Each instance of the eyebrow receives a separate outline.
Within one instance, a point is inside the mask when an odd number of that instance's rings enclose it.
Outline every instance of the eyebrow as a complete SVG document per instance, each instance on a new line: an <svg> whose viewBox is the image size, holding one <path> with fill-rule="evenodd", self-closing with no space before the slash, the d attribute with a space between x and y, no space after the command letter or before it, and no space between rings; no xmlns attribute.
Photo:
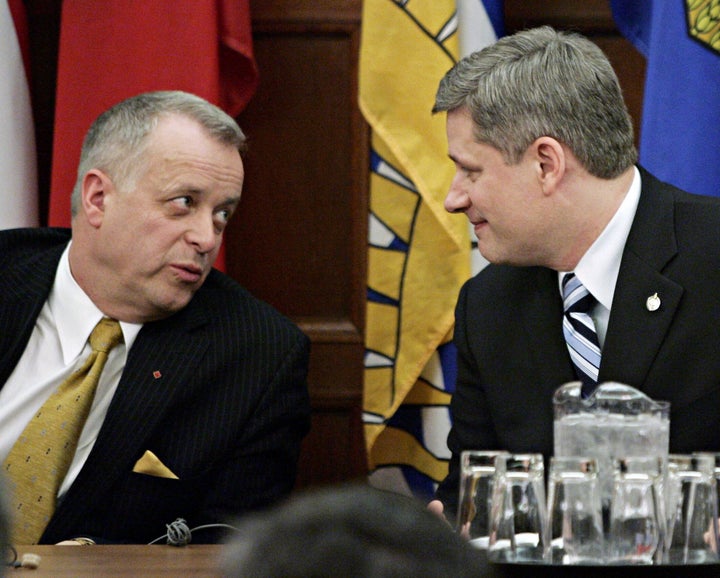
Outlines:
<svg viewBox="0 0 720 578"><path fill-rule="evenodd" d="M466 169L474 171L479 171L483 168L477 164L465 162L451 154L448 154L448 158L457 164L461 166Z"/></svg>
<svg viewBox="0 0 720 578"><path fill-rule="evenodd" d="M240 203L241 199L241 195L237 195L229 198L224 201L220 204L225 204L236 205Z"/></svg>
<svg viewBox="0 0 720 578"><path fill-rule="evenodd" d="M180 187L178 192L182 194L189 194L203 197L208 195L209 193L207 190L195 187ZM241 199L241 194L228 197L222 201L221 201L220 205L238 205Z"/></svg>

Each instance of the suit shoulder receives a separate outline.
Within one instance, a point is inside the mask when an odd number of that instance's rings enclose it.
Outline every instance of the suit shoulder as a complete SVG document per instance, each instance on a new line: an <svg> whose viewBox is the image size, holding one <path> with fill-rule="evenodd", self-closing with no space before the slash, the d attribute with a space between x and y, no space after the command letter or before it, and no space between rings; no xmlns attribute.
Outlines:
<svg viewBox="0 0 720 578"><path fill-rule="evenodd" d="M556 272L542 267L517 267L506 265L496 265L490 264L472 278L466 282L461 291L458 301L458 312L463 311L478 318L482 316L500 322L504 319L517 313L518 306L541 299L551 300L559 296Z"/></svg>
<svg viewBox="0 0 720 578"><path fill-rule="evenodd" d="M0 264L11 264L20 262L28 259L43 251L67 244L71 237L69 229L53 228L18 228L0 231Z"/></svg>
<svg viewBox="0 0 720 578"><path fill-rule="evenodd" d="M213 316L222 318L237 317L244 323L250 322L254 324L257 329L263 328L268 331L284 333L293 338L307 339L296 324L270 304L257 297L235 280L214 268L196 295L196 299L201 301L201 306Z"/></svg>
<svg viewBox="0 0 720 578"><path fill-rule="evenodd" d="M489 264L473 277L466 282L463 288L464 292L473 294L482 295L496 294L510 296L532 292L536 289L539 282L555 279L556 273L548 269L540 267L518 267L507 265L499 265Z"/></svg>
<svg viewBox="0 0 720 578"><path fill-rule="evenodd" d="M660 180L647 171L642 170L643 188L649 190L651 197L667 194L671 197L676 209L680 211L680 216L683 216L682 212L686 211L694 215L702 213L706 215L706 218L715 220L720 219L720 191L718 191L718 196L701 195L683 190L667 182Z"/></svg>
<svg viewBox="0 0 720 578"><path fill-rule="evenodd" d="M675 194L676 201L675 206L675 229L678 240L679 250L683 251L689 248L704 252L710 252L709 258L720 258L720 235L717 234L720 229L720 198L692 194L680 191Z"/></svg>

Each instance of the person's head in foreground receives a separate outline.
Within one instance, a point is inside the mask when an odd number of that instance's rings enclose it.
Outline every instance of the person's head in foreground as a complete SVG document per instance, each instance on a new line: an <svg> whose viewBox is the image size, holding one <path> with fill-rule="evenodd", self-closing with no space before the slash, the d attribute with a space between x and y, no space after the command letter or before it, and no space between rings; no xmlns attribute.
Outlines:
<svg viewBox="0 0 720 578"><path fill-rule="evenodd" d="M298 495L281 505L262 513L244 518L239 522L239 530L228 545L224 565L224 575L239 577L336 577L354 578L417 577L475 577L492 575L481 553L455 534L450 527L413 498L359 484L321 489Z"/></svg>

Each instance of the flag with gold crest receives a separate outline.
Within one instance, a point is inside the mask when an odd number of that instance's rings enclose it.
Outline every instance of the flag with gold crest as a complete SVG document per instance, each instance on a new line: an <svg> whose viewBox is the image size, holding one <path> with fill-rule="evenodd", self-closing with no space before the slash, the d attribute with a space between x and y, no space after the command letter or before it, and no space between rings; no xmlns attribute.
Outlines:
<svg viewBox="0 0 720 578"><path fill-rule="evenodd" d="M640 135L639 158L641 164L661 179L693 193L720 197L720 0L681 0L669 1L629 0L611 0L613 15L619 29L647 59Z"/></svg>

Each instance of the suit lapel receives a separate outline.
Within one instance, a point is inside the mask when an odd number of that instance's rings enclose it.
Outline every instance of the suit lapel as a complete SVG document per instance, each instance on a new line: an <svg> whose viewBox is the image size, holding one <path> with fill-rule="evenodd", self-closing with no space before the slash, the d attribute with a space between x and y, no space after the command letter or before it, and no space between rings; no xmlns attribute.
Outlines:
<svg viewBox="0 0 720 578"><path fill-rule="evenodd" d="M677 247L674 229L674 203L671 194L649 174L643 171L642 176L643 187L635 219L624 251L614 296L606 341L604 345L599 377L600 382L609 379L623 382L644 390L643 384L671 324L683 292L683 288L662 274L662 270L677 252ZM648 305L648 298L656 296L660 302L660 307L656 309Z"/></svg>
<svg viewBox="0 0 720 578"><path fill-rule="evenodd" d="M644 387L645 380L672 322L684 289L661 272L678 251L675 235L674 200L669 190L647 172L641 169L643 188L635 218L625 248L616 286L599 375L599 381L620 381L647 391L652 396L652 389ZM523 316L527 321L528 346L533 350L539 381L558 385L576 379L562 334L562 305L557 284L557 273L546 268L530 269L528 296L523 306ZM661 304L655 311L648 307L648 298L657 294Z"/></svg>
<svg viewBox="0 0 720 578"><path fill-rule="evenodd" d="M562 384L576 379L562 333L562 302L560 296L556 271L544 268L532 268L531 272L528 296L523 306L523 317L526 321L526 330L529 345L535 361L538 383L546 383L550 385L550 395Z"/></svg>
<svg viewBox="0 0 720 578"><path fill-rule="evenodd" d="M0 276L0 328L0 389L4 385L20 358L30 337L37 318L51 290L60 257L65 248L65 244L42 253L30 259L21 261Z"/></svg>
<svg viewBox="0 0 720 578"><path fill-rule="evenodd" d="M178 397L188 395L190 384L194 382L192 374L199 365L199 360L206 352L208 345L206 334L176 319L167 323L163 322L147 325L142 330L133 346L116 393L110 406L93 453L104 457L109 453L116 454L117 461L122 462L147 449L142 446L168 408ZM179 316L186 318L184 312Z"/></svg>
<svg viewBox="0 0 720 578"><path fill-rule="evenodd" d="M97 440L83 468L59 507L53 522L82 518L86 504L102 503L103 495L117 478L128 473L147 447L149 437L157 431L158 423L166 416L168 409L181 398L192 394L193 375L209 345L207 334L201 326L208 322L197 307L189 307L167 320L144 325L129 353L127 363Z"/></svg>

